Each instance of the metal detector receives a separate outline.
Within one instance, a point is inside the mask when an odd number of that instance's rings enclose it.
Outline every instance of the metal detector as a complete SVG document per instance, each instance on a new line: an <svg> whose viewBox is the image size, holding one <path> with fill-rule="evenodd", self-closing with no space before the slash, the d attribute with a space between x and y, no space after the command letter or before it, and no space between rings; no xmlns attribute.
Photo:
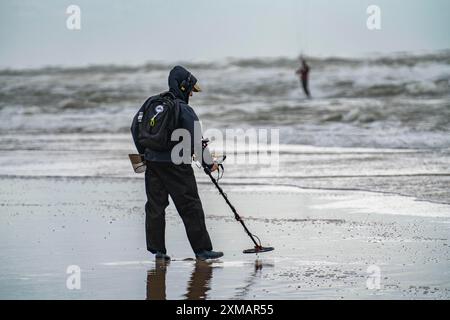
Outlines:
<svg viewBox="0 0 450 320"><path fill-rule="evenodd" d="M258 253L273 251L275 247L263 247L259 238L255 235L251 233L240 216L239 215L234 207L229 200L227 196L224 192L220 186L218 182L213 176L211 171L208 167L204 165L203 167L204 171L209 177L232 211L236 220L240 222L244 229L247 234L255 245L254 248L243 250L243 254ZM209 140L205 139L203 142L203 147L206 147ZM223 169L222 161L226 159L225 155L222 160L218 165Z"/></svg>

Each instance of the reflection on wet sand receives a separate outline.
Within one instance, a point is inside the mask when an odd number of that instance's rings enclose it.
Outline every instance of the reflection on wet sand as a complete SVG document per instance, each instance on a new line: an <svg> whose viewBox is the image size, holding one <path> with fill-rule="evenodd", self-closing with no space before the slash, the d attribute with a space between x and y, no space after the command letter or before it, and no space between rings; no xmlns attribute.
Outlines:
<svg viewBox="0 0 450 320"><path fill-rule="evenodd" d="M208 298L207 294L210 289L210 284L213 273L213 266L214 262L210 262L197 260L191 275L190 279L187 284L187 290L183 297L188 300L204 300ZM166 300L166 277L167 269L170 263L169 261L157 260L156 259L154 268L147 272L147 300ZM263 266L262 262L257 259L254 264L254 270L249 280L245 282L243 287L237 288L238 293L236 298L242 298L246 296L256 276Z"/></svg>
<svg viewBox="0 0 450 320"><path fill-rule="evenodd" d="M146 300L166 300L166 274L167 268L170 263L169 261L159 260L155 260L155 267L147 272L147 293Z"/></svg>
<svg viewBox="0 0 450 320"><path fill-rule="evenodd" d="M184 296L187 300L203 300L207 298L207 293L210 289L210 281L212 277L212 262L209 262L197 260L189 281L187 291ZM166 300L166 276L167 268L171 262L160 260L155 260L155 267L147 272L147 300Z"/></svg>
<svg viewBox="0 0 450 320"><path fill-rule="evenodd" d="M196 260L195 267L191 275L188 285L187 291L184 297L189 300L205 300L207 297L207 293L210 289L210 281L212 277L212 263L204 261Z"/></svg>
<svg viewBox="0 0 450 320"><path fill-rule="evenodd" d="M245 283L243 287L237 289L236 299L244 299L247 295L257 276L263 268L263 264L261 260L256 259L254 265L254 270L253 272Z"/></svg>

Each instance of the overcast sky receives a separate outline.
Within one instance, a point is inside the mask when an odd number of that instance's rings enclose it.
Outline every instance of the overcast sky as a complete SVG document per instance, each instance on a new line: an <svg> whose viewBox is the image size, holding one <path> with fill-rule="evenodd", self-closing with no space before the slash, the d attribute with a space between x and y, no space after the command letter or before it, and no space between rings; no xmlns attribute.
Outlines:
<svg viewBox="0 0 450 320"><path fill-rule="evenodd" d="M109 63L140 63L151 60L171 61L190 60L200 61L217 60L229 57L258 57L295 56L301 51L311 55L328 56L334 55L345 56L363 55L374 52L412 51L417 52L450 48L450 1L446 0L302 0L228 0L224 1L204 0L136 0L130 1L108 0L39 0L0 0L0 68L37 67L47 65L79 65ZM66 9L71 3L81 7L81 30L68 30L66 26ZM381 30L369 31L366 26L367 15L366 10L369 4L377 4L381 9Z"/></svg>

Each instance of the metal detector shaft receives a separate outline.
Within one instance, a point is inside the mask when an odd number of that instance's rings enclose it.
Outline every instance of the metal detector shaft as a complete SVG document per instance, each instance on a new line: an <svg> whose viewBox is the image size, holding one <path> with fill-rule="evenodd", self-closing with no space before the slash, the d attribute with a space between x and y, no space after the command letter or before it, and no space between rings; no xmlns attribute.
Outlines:
<svg viewBox="0 0 450 320"><path fill-rule="evenodd" d="M234 207L228 199L227 196L219 185L216 179L212 176L210 168L204 167L205 172L210 178L213 183L219 191L219 192L225 200L226 202L229 206L234 214L236 220L240 222L244 229L255 245L257 248L261 247L261 245L257 243L253 236L246 226L244 222L239 215Z"/></svg>

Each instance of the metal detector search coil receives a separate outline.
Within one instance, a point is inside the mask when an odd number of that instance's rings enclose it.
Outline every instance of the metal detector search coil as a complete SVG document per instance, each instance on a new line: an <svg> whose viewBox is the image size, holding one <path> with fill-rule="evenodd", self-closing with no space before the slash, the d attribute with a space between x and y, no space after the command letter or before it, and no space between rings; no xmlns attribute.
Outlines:
<svg viewBox="0 0 450 320"><path fill-rule="evenodd" d="M255 254L264 252L273 251L274 249L274 247L269 247L255 246L254 248L250 249L243 250L243 253L246 254Z"/></svg>

